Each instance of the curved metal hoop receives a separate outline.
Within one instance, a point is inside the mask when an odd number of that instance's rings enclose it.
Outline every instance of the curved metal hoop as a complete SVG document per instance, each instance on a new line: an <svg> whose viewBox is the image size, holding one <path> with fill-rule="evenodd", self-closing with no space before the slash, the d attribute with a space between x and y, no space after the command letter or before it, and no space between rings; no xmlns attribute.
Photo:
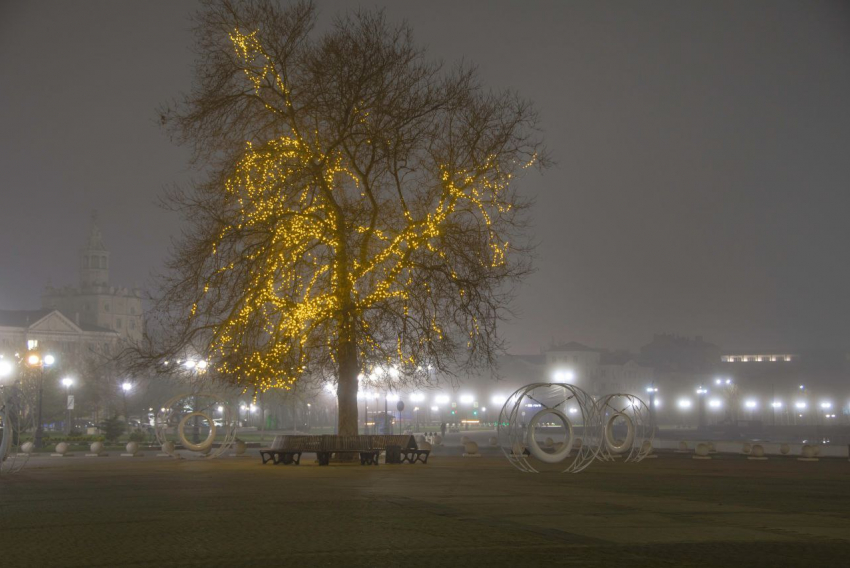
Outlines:
<svg viewBox="0 0 850 568"><path fill-rule="evenodd" d="M569 455L572 449L574 438L572 424L564 413L554 409L544 409L534 415L528 427L527 444L530 454L539 460L546 463L559 463L565 460ZM559 417L565 426L567 431L566 441L560 449L552 453L548 453L540 446L535 438L535 431L542 418L549 415L553 415Z"/></svg>
<svg viewBox="0 0 850 568"><path fill-rule="evenodd" d="M187 449L198 452L202 452L212 447L216 433L216 427L212 418L204 412L194 411L183 416L178 425L177 431L179 440ZM188 420L195 416L203 418L210 424L210 430L206 439L199 444L190 443L185 435L185 425Z"/></svg>
<svg viewBox="0 0 850 568"><path fill-rule="evenodd" d="M9 407L4 397L0 394L0 425L2 425L2 437L0 437L0 474L10 474L18 472L25 466L29 459L30 454L26 452L25 457L20 458L20 452L12 453L14 444L15 429L11 419L13 411Z"/></svg>
<svg viewBox="0 0 850 568"><path fill-rule="evenodd" d="M183 393L169 399L166 403L162 405L155 419L155 432L157 440L163 451L175 458L181 457L173 445L173 441L169 439L169 434L176 435L176 439L188 450L198 454L207 459L213 459L224 455L235 441L236 422L230 402L224 397L213 393L205 392L198 393ZM207 420L210 426L210 431L206 439L198 444L191 443L185 436L185 425L189 418L195 416L200 416ZM222 427L218 428L207 410L217 407L222 407ZM224 433L224 437L218 447L214 447L215 437L221 429ZM173 419L177 416L181 417L176 428L172 427ZM184 413L187 407L191 409L189 413Z"/></svg>
<svg viewBox="0 0 850 568"><path fill-rule="evenodd" d="M563 383L533 383L517 390L507 400L500 411L497 433L498 443L510 463L523 472L537 473L541 464L565 463L564 472L576 473L591 465L598 451L601 428L593 399L584 391L574 385ZM546 453L534 439L534 434L544 416L555 415L562 419L568 435L563 448L555 453ZM535 413L527 426L525 416L530 410ZM583 438L579 447L574 435L577 431Z"/></svg>
<svg viewBox="0 0 850 568"><path fill-rule="evenodd" d="M643 400L634 395L623 393L608 394L597 401L597 411L601 420L605 425L602 435L603 443L600 448L598 459L608 461L622 457L625 462L638 462L645 458L652 450L652 441L654 437L654 430L651 425L651 418L650 409ZM625 433L619 440L616 434L616 421L621 418L625 424Z"/></svg>

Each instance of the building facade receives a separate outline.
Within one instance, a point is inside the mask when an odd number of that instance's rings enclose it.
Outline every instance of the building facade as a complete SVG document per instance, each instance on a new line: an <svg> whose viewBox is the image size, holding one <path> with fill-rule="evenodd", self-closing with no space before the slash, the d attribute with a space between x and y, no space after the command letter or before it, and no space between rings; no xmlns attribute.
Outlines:
<svg viewBox="0 0 850 568"><path fill-rule="evenodd" d="M93 217L87 242L79 254L79 287L66 286L61 288L48 286L42 297L42 309L59 311L71 320L85 325L114 331L125 341L134 343L141 341L144 329L144 321L141 289L111 286L109 276L110 254L104 245L101 233L94 216Z"/></svg>
<svg viewBox="0 0 850 568"><path fill-rule="evenodd" d="M112 330L72 320L58 310L50 309L40 310L0 310L0 355L7 357L25 353L29 342L37 341L39 351L52 354L63 363L79 362L91 356L107 356L115 352L120 340L120 334Z"/></svg>

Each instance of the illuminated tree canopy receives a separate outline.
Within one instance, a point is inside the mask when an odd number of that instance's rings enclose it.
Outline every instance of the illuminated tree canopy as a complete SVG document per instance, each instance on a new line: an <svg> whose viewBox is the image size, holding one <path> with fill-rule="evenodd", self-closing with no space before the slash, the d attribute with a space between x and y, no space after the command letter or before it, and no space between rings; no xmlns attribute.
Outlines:
<svg viewBox="0 0 850 568"><path fill-rule="evenodd" d="M310 2L282 7L273 2L207 2L196 21L198 59L194 89L181 100L163 109L161 117L176 141L190 146L205 180L170 192L166 201L183 215L187 225L173 252L155 309L162 333L152 353L164 358L190 348L206 355L219 376L247 390L287 389L298 381L319 378L338 384L340 433L356 433L357 375L390 368L405 382L425 381L429 367L451 373L472 367L492 365L503 344L496 326L506 315L516 283L530 270L528 240L525 234L528 202L519 197L512 182L527 167L545 165L535 109L514 93L488 91L479 84L474 68L432 62L414 43L408 25L389 25L382 12L363 12L337 17L325 33L315 33L316 11Z"/></svg>

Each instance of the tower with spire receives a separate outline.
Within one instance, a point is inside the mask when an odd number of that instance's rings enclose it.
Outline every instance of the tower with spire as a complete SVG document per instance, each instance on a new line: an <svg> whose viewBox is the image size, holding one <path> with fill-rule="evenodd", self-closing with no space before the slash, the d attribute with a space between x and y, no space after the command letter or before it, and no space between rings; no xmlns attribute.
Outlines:
<svg viewBox="0 0 850 568"><path fill-rule="evenodd" d="M79 284L81 291L108 287L109 281L109 253L104 246L101 233L97 223L97 212L92 212L89 235L86 245L80 250L80 266L79 270L80 278Z"/></svg>
<svg viewBox="0 0 850 568"><path fill-rule="evenodd" d="M98 222L97 213L93 211L90 224L88 238L79 253L79 288L68 286L60 288L48 286L42 297L42 307L57 309L70 319L118 332L124 339L133 342L141 340L144 326L141 290L112 286L109 279L110 254L104 244Z"/></svg>

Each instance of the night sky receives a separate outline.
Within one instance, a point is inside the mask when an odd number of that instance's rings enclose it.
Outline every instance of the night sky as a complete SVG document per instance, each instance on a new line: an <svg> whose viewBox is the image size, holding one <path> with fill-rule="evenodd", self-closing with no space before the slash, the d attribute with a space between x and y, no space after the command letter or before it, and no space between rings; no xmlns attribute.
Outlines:
<svg viewBox="0 0 850 568"><path fill-rule="evenodd" d="M537 198L534 216L538 271L523 285L516 305L518 318L503 329L515 352L536 352L553 341L575 340L602 347L636 349L660 331L703 336L729 350L850 347L850 2L810 2L400 2L393 0L386 9L391 20L406 18L436 58L477 62L485 84L518 90L539 106L555 168L521 179L522 189ZM0 17L0 309L38 308L44 284L76 284L77 253L86 235L90 210L98 209L105 241L112 254L112 284L145 286L162 263L180 220L155 206L162 189L191 177L186 151L171 144L157 124L156 106L190 87L192 58L188 16L195 6L187 2L42 2L1 0ZM323 21L359 3L319 1Z"/></svg>

